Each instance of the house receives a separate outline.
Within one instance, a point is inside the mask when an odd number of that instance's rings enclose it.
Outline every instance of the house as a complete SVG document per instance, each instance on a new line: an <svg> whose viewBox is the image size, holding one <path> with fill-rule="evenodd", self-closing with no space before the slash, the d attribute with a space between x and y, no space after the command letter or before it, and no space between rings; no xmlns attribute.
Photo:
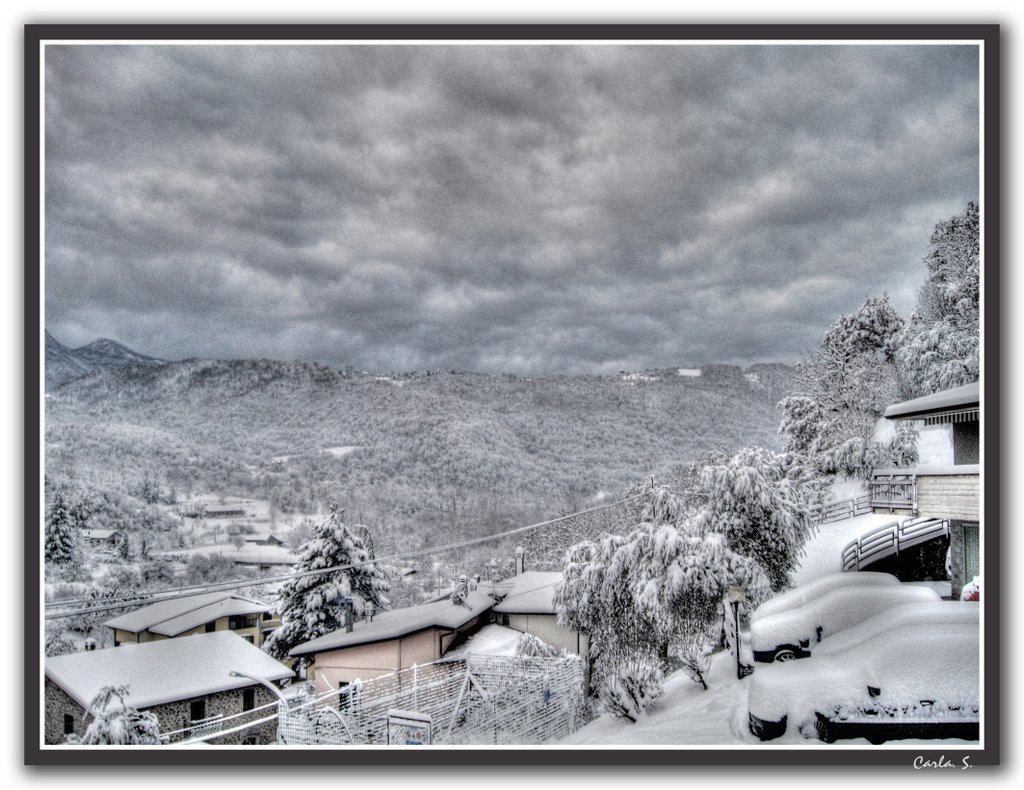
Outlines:
<svg viewBox="0 0 1024 790"><path fill-rule="evenodd" d="M88 545L95 547L106 547L115 548L121 539L121 533L119 530L107 529L81 529L81 536Z"/></svg>
<svg viewBox="0 0 1024 790"><path fill-rule="evenodd" d="M963 586L980 574L980 541L981 519L980 494L980 421L981 411L979 382L975 382L890 406L883 415L888 419L897 421L908 420L922 422L925 429L939 428L944 432L949 451L945 457L946 463L920 465L913 469L898 470L904 477L904 502L919 517L941 518L949 521L950 569L953 597L959 597ZM881 485L882 474L869 485Z"/></svg>
<svg viewBox="0 0 1024 790"><path fill-rule="evenodd" d="M265 546L283 546L285 542L269 532L262 532L242 536L246 544Z"/></svg>
<svg viewBox="0 0 1024 790"><path fill-rule="evenodd" d="M199 519L206 518L238 518L246 516L246 511L242 506L237 504L215 505L210 505L203 503L191 503L180 510L181 515L187 518Z"/></svg>
<svg viewBox="0 0 1024 790"><path fill-rule="evenodd" d="M588 648L587 635L558 625L554 599L555 589L562 581L562 574L558 572L525 571L496 585L495 595L505 595L494 608L496 622L523 633L529 633L558 650L564 650L586 657Z"/></svg>
<svg viewBox="0 0 1024 790"><path fill-rule="evenodd" d="M115 647L127 643L142 643L212 632L233 631L258 648L267 634L281 624L270 612L267 604L228 592L217 592L157 602L107 621L104 625L113 630Z"/></svg>
<svg viewBox="0 0 1024 790"><path fill-rule="evenodd" d="M299 645L290 651L290 657L311 659L313 663L307 670L307 677L313 679L318 693L340 688L356 680L368 680L438 660L457 642L489 622L494 600L482 591L471 591L463 604L454 603L450 597L437 601L403 609L387 611L374 615L371 619L354 622L349 629L342 629Z"/></svg>
<svg viewBox="0 0 1024 790"><path fill-rule="evenodd" d="M233 632L222 631L179 639L165 640L45 658L44 743L60 745L71 732L83 736L91 718L85 715L99 691L106 686L127 687L126 702L139 710L152 712L158 719L161 733L177 732L172 741L210 735L245 723L246 718L234 718L222 724L222 719L275 702L276 696L266 685L291 677L293 672ZM276 742L276 724L272 721L249 729L210 738L213 744L268 743Z"/></svg>

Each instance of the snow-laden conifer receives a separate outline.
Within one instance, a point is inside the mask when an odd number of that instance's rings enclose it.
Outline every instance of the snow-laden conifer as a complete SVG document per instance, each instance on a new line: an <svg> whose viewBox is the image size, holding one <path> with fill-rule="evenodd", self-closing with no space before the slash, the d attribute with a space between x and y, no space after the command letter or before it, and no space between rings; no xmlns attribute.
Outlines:
<svg viewBox="0 0 1024 790"><path fill-rule="evenodd" d="M351 600L355 616L362 616L366 604L371 604L376 612L386 609L389 602L385 595L389 586L386 574L374 563L363 564L372 559L357 534L342 522L342 512L333 506L329 516L316 526L313 537L299 550L300 559L293 569L299 573L355 565L354 567L301 576L287 580L279 592L277 608L283 624L270 634L264 645L264 651L280 660L286 658L290 650L300 644L345 627L346 602Z"/></svg>
<svg viewBox="0 0 1024 790"><path fill-rule="evenodd" d="M980 375L980 217L978 204L969 202L964 212L936 225L930 241L930 249L927 257L928 277L918 296L918 302L898 355L898 360L904 372L911 397L924 395L977 381Z"/></svg>
<svg viewBox="0 0 1024 790"><path fill-rule="evenodd" d="M81 539L74 505L70 501L64 489L58 488L54 493L46 515L44 542L44 556L46 561L59 565L77 564L81 562Z"/></svg>

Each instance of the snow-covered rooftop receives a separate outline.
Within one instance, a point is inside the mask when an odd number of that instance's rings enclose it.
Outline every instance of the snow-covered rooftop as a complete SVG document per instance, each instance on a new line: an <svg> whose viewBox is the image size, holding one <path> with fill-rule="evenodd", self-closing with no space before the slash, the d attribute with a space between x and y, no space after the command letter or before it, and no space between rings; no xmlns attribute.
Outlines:
<svg viewBox="0 0 1024 790"><path fill-rule="evenodd" d="M265 541L270 539L279 540L281 539L269 531L263 531L244 535L241 537L248 543L259 541Z"/></svg>
<svg viewBox="0 0 1024 790"><path fill-rule="evenodd" d="M490 609L495 602L491 597L479 591L469 592L465 605L456 605L449 599L407 608L388 611L375 615L372 621L361 621L354 624L351 632L342 629L299 645L289 652L291 656L298 656L398 638L434 627L453 629L457 628Z"/></svg>
<svg viewBox="0 0 1024 790"><path fill-rule="evenodd" d="M966 385L950 389L889 406L884 413L885 418L911 419L940 413L946 410L957 410L980 405L980 391L979 382Z"/></svg>
<svg viewBox="0 0 1024 790"><path fill-rule="evenodd" d="M502 613L547 614L555 614L554 599L555 587L562 582L562 574L558 572L547 572L527 571L512 578L510 590L503 601L494 607L494 611Z"/></svg>
<svg viewBox="0 0 1024 790"><path fill-rule="evenodd" d="M106 540L118 534L118 531L113 529L82 529L81 532L82 536L87 539Z"/></svg>
<svg viewBox="0 0 1024 790"><path fill-rule="evenodd" d="M112 619L104 623L108 627L138 633L147 629L168 636L173 636L223 616L251 614L269 610L268 604L226 592L217 592L158 602Z"/></svg>
<svg viewBox="0 0 1024 790"><path fill-rule="evenodd" d="M285 546L255 544L246 542L240 548L230 544L219 544L197 547L189 549L177 549L160 552L161 556L176 557L199 554L206 555L219 555L238 564L251 565L295 565L300 558Z"/></svg>
<svg viewBox="0 0 1024 790"><path fill-rule="evenodd" d="M500 656L513 656L523 633L505 626L494 624L488 624L472 635L465 641L445 654L445 658L460 658L470 654L477 655Z"/></svg>
<svg viewBox="0 0 1024 790"><path fill-rule="evenodd" d="M231 631L220 631L175 639L169 639L45 658L45 674L86 709L103 686L128 686L128 702L139 709L254 685L254 680L228 675L232 670L272 681L293 676L292 671Z"/></svg>

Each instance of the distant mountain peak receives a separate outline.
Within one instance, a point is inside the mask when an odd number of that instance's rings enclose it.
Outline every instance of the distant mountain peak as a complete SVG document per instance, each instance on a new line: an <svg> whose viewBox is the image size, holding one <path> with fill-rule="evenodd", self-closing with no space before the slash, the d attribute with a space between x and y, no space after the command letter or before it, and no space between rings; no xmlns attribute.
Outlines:
<svg viewBox="0 0 1024 790"><path fill-rule="evenodd" d="M102 369L117 368L139 365L154 365L163 364L163 360L139 353L116 341L108 338L101 338L79 348L71 349L58 341L48 330L44 330L45 334L46 366L46 391L52 391L66 382Z"/></svg>

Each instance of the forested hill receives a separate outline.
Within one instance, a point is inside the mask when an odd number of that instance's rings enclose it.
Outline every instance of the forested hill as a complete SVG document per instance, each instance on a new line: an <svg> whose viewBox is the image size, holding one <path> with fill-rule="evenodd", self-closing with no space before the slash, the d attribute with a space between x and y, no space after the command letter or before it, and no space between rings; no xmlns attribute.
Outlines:
<svg viewBox="0 0 1024 790"><path fill-rule="evenodd" d="M752 445L779 447L777 402L788 392L791 369L767 364L746 370L728 366L651 371L607 377L526 378L445 372L387 376L341 372L314 365L259 361L190 361L98 371L64 385L48 396L46 414L47 474L51 480L132 492L144 476L181 499L202 491L269 497L281 511L310 510L334 500L376 516L407 517L435 509L455 520L460 508L504 512L510 502L539 507L577 505L602 492L617 496L628 483L650 474L667 477L710 450Z"/></svg>

